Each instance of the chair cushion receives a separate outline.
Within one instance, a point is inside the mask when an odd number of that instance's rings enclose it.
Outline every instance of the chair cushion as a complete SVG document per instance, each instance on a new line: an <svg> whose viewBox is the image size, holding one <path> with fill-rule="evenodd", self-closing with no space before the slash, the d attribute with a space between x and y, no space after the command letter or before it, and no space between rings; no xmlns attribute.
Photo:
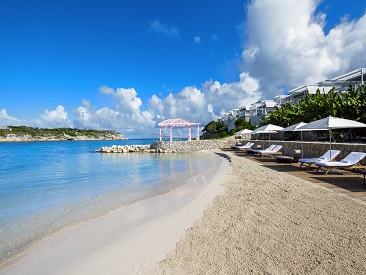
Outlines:
<svg viewBox="0 0 366 275"><path fill-rule="evenodd" d="M277 156L276 159L278 162L283 163L294 163L299 161L293 157L290 156L280 155L281 156Z"/></svg>

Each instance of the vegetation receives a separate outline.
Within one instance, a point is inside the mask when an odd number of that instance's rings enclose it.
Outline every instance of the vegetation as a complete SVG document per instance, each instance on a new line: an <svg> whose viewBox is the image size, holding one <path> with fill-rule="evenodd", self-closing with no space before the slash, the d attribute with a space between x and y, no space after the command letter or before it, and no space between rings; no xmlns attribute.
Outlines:
<svg viewBox="0 0 366 275"><path fill-rule="evenodd" d="M273 124L286 127L296 123L303 122L307 123L329 116L344 118L363 122L366 123L366 96L365 85L359 87L356 91L350 83L347 92L340 93L336 92L334 88L326 94L323 93L318 89L315 95L306 95L305 99L300 101L298 105L287 103L276 109L267 116L262 118L260 125ZM238 118L235 122L236 128L229 132L226 126L221 121L210 121L203 129L204 136L211 136L216 138L221 137L225 137L243 129L254 129L254 127L248 122L241 118Z"/></svg>
<svg viewBox="0 0 366 275"><path fill-rule="evenodd" d="M254 129L250 122L246 122L245 120L241 118L237 118L235 122L235 124L236 128L231 130L232 131L228 132L228 127L224 125L221 121L212 121L207 124L203 129L202 131L205 138L223 138L234 134L234 133L244 129Z"/></svg>
<svg viewBox="0 0 366 275"><path fill-rule="evenodd" d="M225 137L228 135L228 128L220 121L214 121L214 120L210 122L203 128L202 133L203 131L203 136L212 137L214 138Z"/></svg>
<svg viewBox="0 0 366 275"><path fill-rule="evenodd" d="M108 138L112 136L119 136L123 137L121 134L111 130L89 130L85 129L65 128L56 128L52 129L32 127L22 126L9 126L5 129L0 129L0 137L6 137L7 135L24 136L29 136L36 139L40 138L44 138L63 139L68 138L70 139L83 136L88 138L95 139Z"/></svg>
<svg viewBox="0 0 366 275"><path fill-rule="evenodd" d="M307 123L329 116L339 117L359 121L364 121L366 118L366 97L365 86L360 86L356 91L350 83L348 91L341 94L334 91L334 88L326 94L321 93L318 88L316 95L306 95L305 100L300 100L299 105L291 104L285 104L270 113L269 116L263 118L260 124L265 125L270 123L284 127L286 127L302 121Z"/></svg>

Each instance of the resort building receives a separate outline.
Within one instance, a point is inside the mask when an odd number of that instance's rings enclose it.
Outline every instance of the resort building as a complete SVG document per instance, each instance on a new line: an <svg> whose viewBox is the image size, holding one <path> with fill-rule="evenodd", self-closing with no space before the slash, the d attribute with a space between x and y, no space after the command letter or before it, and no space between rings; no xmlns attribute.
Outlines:
<svg viewBox="0 0 366 275"><path fill-rule="evenodd" d="M246 121L249 122L250 120L250 105L244 105L239 107L239 117L240 117Z"/></svg>
<svg viewBox="0 0 366 275"><path fill-rule="evenodd" d="M347 91L350 84L352 84L356 90L360 85L364 85L364 81L366 78L366 68L360 68L333 78L329 80L325 80L314 84L304 84L289 91L287 95L279 95L274 98L274 100L265 100L256 102L250 105L245 105L241 106L237 109L233 109L232 111L222 114L219 118L228 128L229 131L235 128L235 122L238 117L245 119L245 121L250 121L252 125L259 125L261 118L267 115L277 107L281 107L284 103L292 103L299 104L299 100L305 98L307 94L315 95L318 89L323 93L327 93L334 87L337 92Z"/></svg>
<svg viewBox="0 0 366 275"><path fill-rule="evenodd" d="M314 84L306 84L295 88L289 91L288 96L284 99L284 103L293 103L298 104L300 99L304 99L307 94L315 95L318 89L323 93L327 93L334 87L336 92L342 92L347 90L350 84L354 86L355 89L364 84L364 79L366 79L366 68L359 68L357 69L342 75L336 77L329 80L325 80Z"/></svg>
<svg viewBox="0 0 366 275"><path fill-rule="evenodd" d="M262 100L264 101L259 101L252 104L250 108L250 120L252 125L259 125L262 117L267 115L270 112L274 110L277 104L276 101L272 100Z"/></svg>

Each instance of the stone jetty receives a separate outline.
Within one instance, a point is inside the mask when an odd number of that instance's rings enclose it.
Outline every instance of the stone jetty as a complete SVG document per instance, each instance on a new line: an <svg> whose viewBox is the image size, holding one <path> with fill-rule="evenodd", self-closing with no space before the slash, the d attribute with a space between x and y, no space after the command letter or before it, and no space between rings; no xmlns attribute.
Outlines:
<svg viewBox="0 0 366 275"><path fill-rule="evenodd" d="M150 144L146 145L122 145L104 146L97 150L95 150L95 152L104 153L133 153L137 152L154 153L176 153L177 151L178 150L172 149L152 148Z"/></svg>

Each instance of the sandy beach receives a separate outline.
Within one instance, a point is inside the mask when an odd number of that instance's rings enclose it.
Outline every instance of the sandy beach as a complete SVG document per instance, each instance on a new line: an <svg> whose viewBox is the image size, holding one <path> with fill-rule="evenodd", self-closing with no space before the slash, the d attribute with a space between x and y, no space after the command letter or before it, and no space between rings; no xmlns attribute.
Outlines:
<svg viewBox="0 0 366 275"><path fill-rule="evenodd" d="M202 219L198 221L188 230L172 252L149 273L152 274L344 274L366 274L366 207L364 203L287 174L274 171L244 157L239 157L229 152L224 152L231 158L232 169L228 179L224 184L225 193L217 197L205 211Z"/></svg>
<svg viewBox="0 0 366 275"><path fill-rule="evenodd" d="M366 274L366 204L362 202L285 173L277 172L245 157L239 157L232 153L219 150L212 150L226 158L214 175L214 180L201 184L192 182L168 193L127 207L58 235L31 251L28 256L16 264L0 271L0 274L249 274Z"/></svg>

